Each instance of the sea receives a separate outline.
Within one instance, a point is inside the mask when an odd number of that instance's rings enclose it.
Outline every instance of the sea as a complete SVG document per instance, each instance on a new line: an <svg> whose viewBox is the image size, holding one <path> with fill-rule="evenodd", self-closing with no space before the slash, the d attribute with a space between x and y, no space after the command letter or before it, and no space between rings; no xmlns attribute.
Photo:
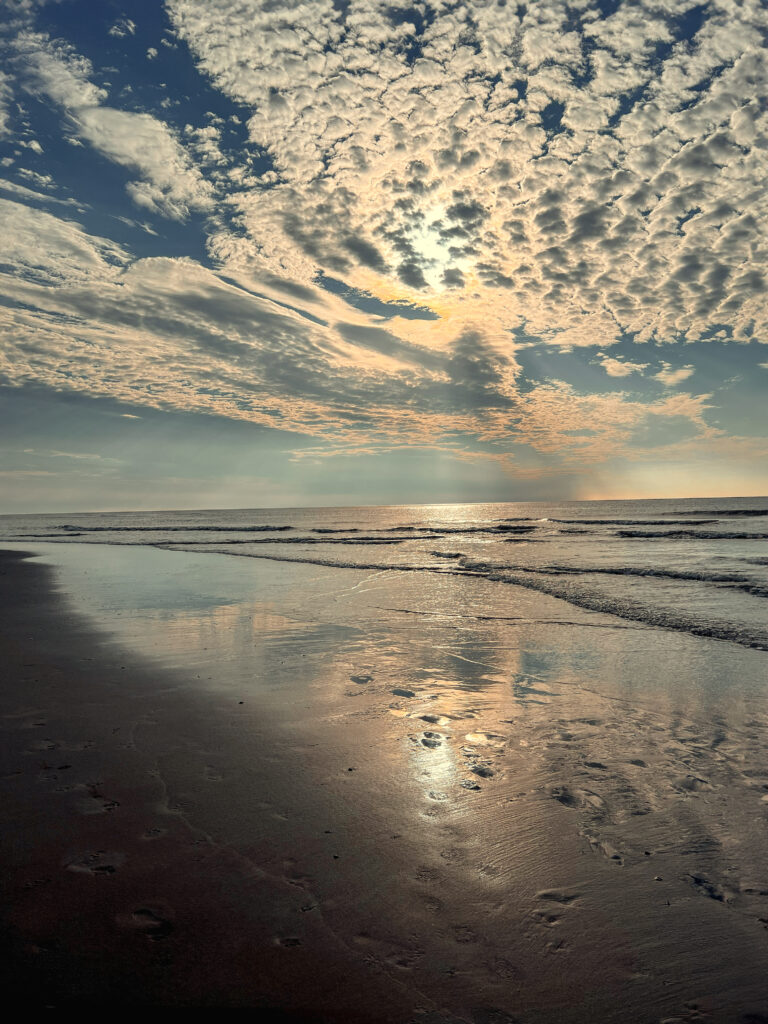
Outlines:
<svg viewBox="0 0 768 1024"><path fill-rule="evenodd" d="M639 500L440 504L356 507L33 514L0 516L0 542L34 546L42 544L138 546L182 553L189 552L378 572L438 575L460 582L461 578L480 578L494 584L496 613L512 602L510 586L538 591L579 607L656 627L768 650L768 497Z"/></svg>

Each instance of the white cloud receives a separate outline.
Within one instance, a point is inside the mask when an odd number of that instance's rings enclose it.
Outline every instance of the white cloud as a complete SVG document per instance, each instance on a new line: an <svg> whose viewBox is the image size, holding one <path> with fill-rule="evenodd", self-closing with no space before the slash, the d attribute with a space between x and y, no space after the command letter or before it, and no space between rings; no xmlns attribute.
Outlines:
<svg viewBox="0 0 768 1024"><path fill-rule="evenodd" d="M695 365L687 365L674 369L667 363L662 363L662 369L658 373L654 374L655 379L659 380L667 387L673 387L692 376L695 371Z"/></svg>
<svg viewBox="0 0 768 1024"><path fill-rule="evenodd" d="M359 451L372 444L390 446L439 445L463 458L486 457L513 465L510 447L521 443L553 460L578 468L637 449L628 447L633 432L649 413L690 419L700 436L713 436L703 419L707 396L674 395L648 404L621 393L579 395L563 382L550 382L519 396L514 389L514 362L497 353L478 330L453 337L441 351L424 344L423 325L397 318L375 327L369 317L352 317L341 301L326 295L323 305L297 293L295 284L274 281L270 294L257 295L188 260L146 259L131 262L129 254L83 231L78 225L10 203L0 211L16 242L0 261L14 263L24 274L0 278L0 297L13 298L18 306L0 304L0 330L5 341L0 356L0 381L17 386L27 383L103 396L135 405L209 413L310 435L337 451ZM573 432L589 423L590 436L574 438ZM325 310L325 323L309 310Z"/></svg>
<svg viewBox="0 0 768 1024"><path fill-rule="evenodd" d="M167 125L150 114L124 111L103 104L108 94L90 81L92 69L89 63L69 50L31 32L20 36L17 48L23 59L26 88L35 93L42 93L66 110L73 133L109 159L140 174L140 180L129 184L128 192L137 204L169 217L184 220L191 210L210 210L212 205L211 188Z"/></svg>
<svg viewBox="0 0 768 1024"><path fill-rule="evenodd" d="M0 71L0 136L7 134L10 130L9 124L10 120L10 116L9 107L13 97L9 76Z"/></svg>
<svg viewBox="0 0 768 1024"><path fill-rule="evenodd" d="M649 365L645 363L636 363L611 357L601 353L598 359L599 364L601 365L608 375L615 378L628 376L634 373L641 373Z"/></svg>
<svg viewBox="0 0 768 1024"><path fill-rule="evenodd" d="M134 22L130 18L122 17L115 22L109 30L109 35L116 37L122 37L135 34L136 26Z"/></svg>
<svg viewBox="0 0 768 1024"><path fill-rule="evenodd" d="M743 274L766 261L751 243L768 225L763 183L768 113L751 99L768 77L760 33L768 27L768 10L757 1L713 0L694 42L676 45L660 67L650 59L658 44L674 42L670 27L675 11L653 3L619 7L611 17L597 19L591 4L583 3L580 30L569 5L556 0L519 12L489 4L435 5L435 16L418 40L411 25L392 23L385 0L358 0L343 11L326 0L293 8L236 0L168 0L172 22L216 87L251 109L250 139L270 153L277 173L268 190L250 178L231 199L253 249L306 282L319 268L382 294L412 295L417 286L462 277L461 315L482 317L501 345L508 329L526 323L533 331L550 331L553 344L596 344L628 332L665 342L700 335L712 321L768 330L760 273ZM468 225L445 217L459 191L485 210L483 219ZM567 134L547 135L541 117L554 100L562 105ZM442 231L428 246L418 225L438 220ZM748 212L755 224L743 235L736 224ZM595 46L586 63L579 37ZM634 92L637 101L619 118L621 106ZM415 61L406 56L411 44L420 50Z"/></svg>
<svg viewBox="0 0 768 1024"><path fill-rule="evenodd" d="M125 250L110 240L86 234L78 224L0 197L0 218L3 224L3 231L0 235L0 263L15 269L17 275L43 283L54 285L60 283L73 287L86 281L103 282L114 279L118 267L126 264L129 258ZM9 277L6 285L12 289L13 278Z"/></svg>
<svg viewBox="0 0 768 1024"><path fill-rule="evenodd" d="M18 198L36 202L43 202L47 204L66 205L76 207L80 206L73 198L65 199L57 198L44 193L37 192L15 182L0 178L0 191L5 192Z"/></svg>

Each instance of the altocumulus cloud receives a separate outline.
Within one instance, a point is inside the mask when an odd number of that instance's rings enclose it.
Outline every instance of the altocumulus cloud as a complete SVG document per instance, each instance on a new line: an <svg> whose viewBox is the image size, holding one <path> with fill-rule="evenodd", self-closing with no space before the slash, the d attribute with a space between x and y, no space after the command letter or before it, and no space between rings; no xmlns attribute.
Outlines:
<svg viewBox="0 0 768 1024"><path fill-rule="evenodd" d="M166 0L164 25L148 29L139 4L104 19L104 66L46 4L7 4L0 79L0 141L5 141L0 284L3 382L71 389L147 406L209 412L312 435L331 452L424 446L495 460L514 473L518 445L546 455L540 473L600 463L612 457L638 458L637 430L651 415L678 432L681 457L740 448L707 418L713 395L678 391L697 369L672 347L714 338L713 346L768 340L764 239L768 237L766 59L767 7L759 0L653 0L615 5L554 0L534 4L350 1ZM521 356L533 344L557 354L579 352L611 388L586 390L554 372L526 379ZM91 196L87 177L103 165L115 169L112 195ZM161 76L155 93L143 88L149 49ZM75 159L82 179L58 180L62 166Z"/></svg>

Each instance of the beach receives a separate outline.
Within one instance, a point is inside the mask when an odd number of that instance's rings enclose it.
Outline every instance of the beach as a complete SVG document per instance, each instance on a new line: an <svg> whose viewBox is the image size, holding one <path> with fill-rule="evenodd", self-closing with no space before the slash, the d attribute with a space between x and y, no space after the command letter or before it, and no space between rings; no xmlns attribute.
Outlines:
<svg viewBox="0 0 768 1024"><path fill-rule="evenodd" d="M765 653L732 643L630 622L521 588L506 587L507 615L479 615L494 581L444 578L175 552L50 544L29 559L8 551L2 561L4 989L34 1006L111 1005L256 1007L284 1020L402 1022L762 1021L768 1006L768 895Z"/></svg>

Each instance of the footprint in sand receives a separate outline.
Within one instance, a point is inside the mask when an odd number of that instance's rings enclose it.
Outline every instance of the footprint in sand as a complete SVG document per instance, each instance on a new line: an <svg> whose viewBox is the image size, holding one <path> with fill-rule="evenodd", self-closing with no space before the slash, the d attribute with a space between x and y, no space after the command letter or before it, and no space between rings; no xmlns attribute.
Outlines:
<svg viewBox="0 0 768 1024"><path fill-rule="evenodd" d="M471 1018L472 1024L520 1024L520 1019L507 1013L501 1009L484 1007L473 1009Z"/></svg>
<svg viewBox="0 0 768 1024"><path fill-rule="evenodd" d="M353 938L354 943L366 953L365 961L377 966L386 965L398 968L402 970L410 970L424 955L423 950L415 947L404 947L386 940L380 940L365 932L361 932Z"/></svg>
<svg viewBox="0 0 768 1024"><path fill-rule="evenodd" d="M580 899L580 894L574 891L557 889L548 889L537 892L535 898L542 905L532 911L532 917L543 927L549 929L556 928L568 913L570 905ZM565 940L558 940L548 944L549 951L555 951L565 948Z"/></svg>
<svg viewBox="0 0 768 1024"><path fill-rule="evenodd" d="M610 861L620 866L624 865L624 858L615 846L608 841L590 835L586 833L582 833L589 842L592 849L601 854Z"/></svg>
<svg viewBox="0 0 768 1024"><path fill-rule="evenodd" d="M129 913L117 916L117 923L122 928L136 931L144 935L151 941L158 941L168 936L173 930L174 913L167 904L149 903L136 908Z"/></svg>
<svg viewBox="0 0 768 1024"><path fill-rule="evenodd" d="M114 875L125 859L124 854L104 851L96 851L81 855L77 855L71 859L66 861L64 865L66 869L72 872L106 876Z"/></svg>
<svg viewBox="0 0 768 1024"><path fill-rule="evenodd" d="M437 869L427 866L420 866L415 873L415 877L418 882L426 884L439 884L442 880L441 874Z"/></svg>
<svg viewBox="0 0 768 1024"><path fill-rule="evenodd" d="M696 793L704 791L710 791L714 788L707 780L693 775L690 775L673 780L673 788L680 792Z"/></svg>
<svg viewBox="0 0 768 1024"><path fill-rule="evenodd" d="M500 750L504 748L506 740L506 736L490 733L467 733L465 739L470 743L477 746L485 746Z"/></svg>
<svg viewBox="0 0 768 1024"><path fill-rule="evenodd" d="M77 789L87 791L90 799L85 799L78 801L78 808L81 814L86 815L90 815L108 813L112 812L120 806L120 802L106 796L102 793L99 785L91 783L77 786Z"/></svg>
<svg viewBox="0 0 768 1024"><path fill-rule="evenodd" d="M588 809L602 813L606 810L605 801L597 794L591 791L583 789L571 789L567 786L563 785L554 787L551 791L551 796L566 807Z"/></svg>
<svg viewBox="0 0 768 1024"><path fill-rule="evenodd" d="M540 909L533 911L533 916L543 925L548 928L555 927L560 921L563 915L555 910L549 909Z"/></svg>
<svg viewBox="0 0 768 1024"><path fill-rule="evenodd" d="M301 872L298 868L296 861L290 858L283 861L283 876L286 882L289 884L302 889L308 888L313 882L312 877Z"/></svg>
<svg viewBox="0 0 768 1024"><path fill-rule="evenodd" d="M48 752L60 749L61 744L55 741L48 739L36 741L29 745L26 752L29 753Z"/></svg>
<svg viewBox="0 0 768 1024"><path fill-rule="evenodd" d="M536 893L536 899L543 901L556 903L561 905L566 906L581 898L580 893L567 890L557 889L545 889Z"/></svg>
<svg viewBox="0 0 768 1024"><path fill-rule="evenodd" d="M450 723L451 719L441 715L433 714L425 714L420 716L419 715L420 720L433 725L445 726Z"/></svg>
<svg viewBox="0 0 768 1024"><path fill-rule="evenodd" d="M698 892L718 902L728 903L733 894L728 893L717 883L708 879L704 875L697 873L689 873L686 878Z"/></svg>

